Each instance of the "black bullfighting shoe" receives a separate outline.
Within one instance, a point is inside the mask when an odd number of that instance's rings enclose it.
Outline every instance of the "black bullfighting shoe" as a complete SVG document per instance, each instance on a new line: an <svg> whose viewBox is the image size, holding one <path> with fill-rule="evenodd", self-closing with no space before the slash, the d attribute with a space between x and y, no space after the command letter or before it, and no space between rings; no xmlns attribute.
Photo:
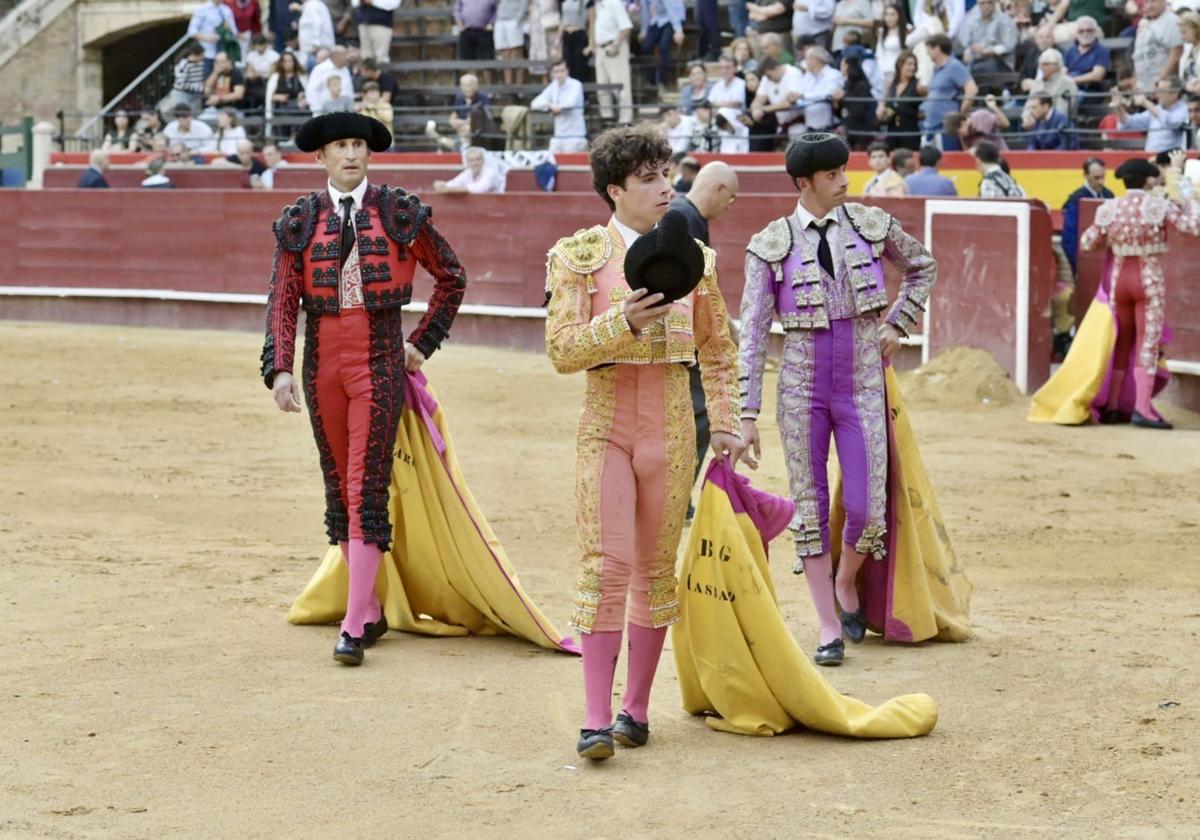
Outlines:
<svg viewBox="0 0 1200 840"><path fill-rule="evenodd" d="M342 632L335 646L333 657L336 661L349 666L360 666L364 660L363 639L350 637L348 633Z"/></svg>
<svg viewBox="0 0 1200 840"><path fill-rule="evenodd" d="M1115 409L1106 409L1101 412L1099 423L1102 425L1111 425L1126 424L1130 422L1130 415Z"/></svg>
<svg viewBox="0 0 1200 840"><path fill-rule="evenodd" d="M1156 419L1148 417L1135 410L1131 416L1131 423L1136 426L1143 428L1165 430L1172 430L1174 425L1160 417Z"/></svg>
<svg viewBox="0 0 1200 840"><path fill-rule="evenodd" d="M840 666L844 659L844 644L843 640L839 638L829 643L819 646L814 657L814 661L819 665L826 666Z"/></svg>
<svg viewBox="0 0 1200 840"><path fill-rule="evenodd" d="M859 609L854 612L843 611L841 615L841 625L845 635L850 641L856 644L861 643L865 636L867 627L864 608L860 605Z"/></svg>
<svg viewBox="0 0 1200 840"><path fill-rule="evenodd" d="M616 721L612 728L612 734L614 739L623 746L633 748L643 746L649 741L649 728L648 723L640 723L633 719L631 715L623 712L617 715Z"/></svg>
<svg viewBox="0 0 1200 840"><path fill-rule="evenodd" d="M362 643L363 648L370 648L387 632L389 628L386 617L381 611L380 617L375 623L367 623L364 627Z"/></svg>
<svg viewBox="0 0 1200 840"><path fill-rule="evenodd" d="M614 756L613 726L609 726L599 730L585 729L580 730L580 737L577 744L577 753L582 757L598 761Z"/></svg>

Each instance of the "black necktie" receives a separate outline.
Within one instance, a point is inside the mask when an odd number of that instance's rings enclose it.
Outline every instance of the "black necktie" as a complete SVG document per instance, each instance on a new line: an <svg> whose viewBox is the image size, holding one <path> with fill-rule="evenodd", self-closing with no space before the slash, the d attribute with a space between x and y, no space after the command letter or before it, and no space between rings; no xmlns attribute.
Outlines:
<svg viewBox="0 0 1200 840"><path fill-rule="evenodd" d="M342 208L343 220L339 251L339 268L343 267L355 243L355 232L353 224L353 196L346 195L339 200Z"/></svg>
<svg viewBox="0 0 1200 840"><path fill-rule="evenodd" d="M819 224L815 220L810 223L810 227L817 231L820 239L817 254L819 264L827 273L832 279L836 276L834 270L832 255L830 246L827 240L828 222Z"/></svg>

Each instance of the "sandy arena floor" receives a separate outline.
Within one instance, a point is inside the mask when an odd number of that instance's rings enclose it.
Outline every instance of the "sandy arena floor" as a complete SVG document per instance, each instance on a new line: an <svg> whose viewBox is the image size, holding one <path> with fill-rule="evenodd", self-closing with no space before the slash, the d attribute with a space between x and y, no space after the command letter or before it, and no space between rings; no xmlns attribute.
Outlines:
<svg viewBox="0 0 1200 840"><path fill-rule="evenodd" d="M718 734L680 710L672 658L665 657L652 708L653 745L596 767L580 766L573 749L583 703L578 661L513 639L433 639L390 633L358 671L332 663L333 628L289 626L283 616L324 550L318 470L307 418L277 413L257 376L259 338L255 335L0 323L0 531L8 554L0 572L0 838L710 837L760 838L1193 837L1200 835L1199 572L1193 554L1200 535L1200 418L1167 408L1183 430L1168 434L1125 428L1055 428L1025 423L1026 402L993 387L982 405L961 373L935 401L929 377L909 383L915 425L951 534L974 582L975 640L963 645L859 646L830 678L840 690L876 702L903 691L928 690L942 707L933 735L913 741L859 742L801 733L766 740ZM542 356L450 346L426 368L446 408L468 481L534 596L559 625L565 624L576 565L572 502L573 434L584 378L556 376ZM790 574L786 539L776 544L773 562L788 622L807 648L816 640L806 585ZM785 488L778 439L771 423L761 484Z"/></svg>

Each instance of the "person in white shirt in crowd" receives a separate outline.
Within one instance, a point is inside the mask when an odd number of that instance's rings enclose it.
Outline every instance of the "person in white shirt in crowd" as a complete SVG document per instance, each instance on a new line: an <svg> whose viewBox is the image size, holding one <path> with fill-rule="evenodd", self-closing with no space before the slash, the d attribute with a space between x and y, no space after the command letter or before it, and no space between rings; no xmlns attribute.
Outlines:
<svg viewBox="0 0 1200 840"><path fill-rule="evenodd" d="M1114 88L1112 105L1118 117L1118 129L1123 130L1146 131L1144 150L1150 152L1159 152L1182 148L1185 142L1185 128L1189 123L1189 113L1187 104L1181 97L1181 86L1177 76L1157 80L1157 95L1152 98L1139 93L1133 97L1133 104L1144 110L1130 116L1123 96Z"/></svg>
<svg viewBox="0 0 1200 840"><path fill-rule="evenodd" d="M694 140L697 130L697 123L693 116L682 114L677 106L673 104L664 104L661 110L661 117L664 134L674 153L684 153L694 149Z"/></svg>
<svg viewBox="0 0 1200 840"><path fill-rule="evenodd" d="M793 4L792 33L794 39L808 38L828 49L832 44L832 31L836 4L836 0L796 0Z"/></svg>
<svg viewBox="0 0 1200 840"><path fill-rule="evenodd" d="M337 75L341 80L341 93L353 97L353 84L349 66L349 54L346 47L338 45L331 49L328 58L315 66L309 75L306 86L305 95L309 107L315 115L328 111L326 104L330 96L327 80L330 76Z"/></svg>
<svg viewBox="0 0 1200 840"><path fill-rule="evenodd" d="M631 68L630 59L630 38L633 25L623 0L596 0L591 18L591 31L588 45L585 49L585 54L594 54L597 84L618 84L622 86L617 98L620 106L618 121L623 124L632 122ZM601 117L606 120L613 119L612 93L606 91L598 91Z"/></svg>
<svg viewBox="0 0 1200 840"><path fill-rule="evenodd" d="M744 80L736 75L737 67L732 55L726 52L721 54L719 61L719 77L713 84L709 92L708 100L711 105L719 110L730 109L734 110L735 117L739 117L745 108L746 87Z"/></svg>
<svg viewBox="0 0 1200 840"><path fill-rule="evenodd" d="M212 128L198 119L194 119L191 108L187 105L182 103L175 106L174 113L175 119L164 128L163 133L169 144L181 143L191 153L215 152L214 134Z"/></svg>
<svg viewBox="0 0 1200 840"><path fill-rule="evenodd" d="M891 0L884 8L882 21L879 26L875 52L877 63L882 71L882 85L885 90L891 85L897 60L905 48L905 40L908 34L903 8L900 3Z"/></svg>
<svg viewBox="0 0 1200 840"><path fill-rule="evenodd" d="M744 153L749 151L749 128L738 119L740 112L733 109L716 109L708 102L702 100L696 104L693 114L701 141L698 145L700 151L714 152L724 154Z"/></svg>
<svg viewBox="0 0 1200 840"><path fill-rule="evenodd" d="M230 32L236 34L236 25L232 10L219 0L203 0L192 15L187 31L187 35L202 45L204 52L204 72L205 78L211 73L215 57L218 50L219 37L217 31L223 24Z"/></svg>
<svg viewBox="0 0 1200 840"><path fill-rule="evenodd" d="M274 143L268 143L263 146L262 153L263 161L266 167L265 171L259 175L264 189L275 189L274 181L277 170L289 166L288 162L284 157L278 145Z"/></svg>
<svg viewBox="0 0 1200 840"><path fill-rule="evenodd" d="M546 111L554 115L554 133L548 149L552 152L585 152L588 146L584 108L584 91L581 81L569 77L566 61L559 58L551 67L551 83L531 102L530 109L537 111Z"/></svg>
<svg viewBox="0 0 1200 840"><path fill-rule="evenodd" d="M299 57L304 68L312 68L316 62L316 56L319 50L331 48L336 44L332 17L328 7L324 0L304 0L298 25L298 35Z"/></svg>
<svg viewBox="0 0 1200 840"><path fill-rule="evenodd" d="M495 4L495 17L492 27L493 45L497 61L517 61L524 58L524 32L529 11L529 0L498 0ZM502 70L503 81L505 85L523 84L524 80L523 70L519 68L506 68Z"/></svg>
<svg viewBox="0 0 1200 840"><path fill-rule="evenodd" d="M1179 62L1183 51L1183 39L1178 16L1168 10L1166 0L1144 0L1143 15L1137 27L1132 54L1136 86L1139 93L1145 94L1154 89L1159 80L1177 75Z"/></svg>
<svg viewBox="0 0 1200 840"><path fill-rule="evenodd" d="M439 193L468 193L472 194L503 193L505 189L505 175L496 161L489 158L483 148L473 145L464 151L466 169L449 181L435 180L433 184L434 190Z"/></svg>
<svg viewBox="0 0 1200 840"><path fill-rule="evenodd" d="M355 10L360 46L364 58L371 58L384 65L390 61L391 42L394 35L394 12L401 4L401 0L351 0L350 4Z"/></svg>
<svg viewBox="0 0 1200 840"><path fill-rule="evenodd" d="M793 110L793 106L801 97L805 74L798 68L792 65L781 64L771 57L766 57L760 64L761 79L758 91L751 105L751 111L754 121L759 122L769 113L773 113L780 127L787 127L790 135L792 122L797 124L799 130L793 133L802 133L804 121L802 115Z"/></svg>
<svg viewBox="0 0 1200 840"><path fill-rule="evenodd" d="M261 33L251 36L250 49L243 54L243 73L246 91L245 99L247 107L259 108L264 106L266 85L281 55L270 46L267 36Z"/></svg>
<svg viewBox="0 0 1200 840"><path fill-rule="evenodd" d="M789 135L828 130L834 123L833 99L835 92L842 90L844 80L839 70L832 66L832 58L823 47L813 46L807 49L804 58L807 71L801 82L799 98L791 105L798 116L788 124Z"/></svg>
<svg viewBox="0 0 1200 840"><path fill-rule="evenodd" d="M918 61L917 80L922 87L927 86L933 74L935 66L927 50L923 46L926 40L933 35L946 34L947 30L944 8L935 0L922 0L916 5L913 26L905 40L905 46L915 54Z"/></svg>
<svg viewBox="0 0 1200 840"><path fill-rule="evenodd" d="M239 123L237 111L229 106L218 110L217 119L217 126L213 139L216 151L224 156L237 153L238 142L247 138L246 131Z"/></svg>

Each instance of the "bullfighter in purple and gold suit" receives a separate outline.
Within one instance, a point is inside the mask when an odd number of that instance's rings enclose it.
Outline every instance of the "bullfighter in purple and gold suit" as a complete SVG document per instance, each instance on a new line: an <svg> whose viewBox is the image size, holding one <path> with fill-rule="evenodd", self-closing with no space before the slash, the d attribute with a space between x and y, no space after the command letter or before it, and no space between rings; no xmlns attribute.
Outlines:
<svg viewBox="0 0 1200 840"><path fill-rule="evenodd" d="M796 511L792 524L797 550L796 573L806 572L822 630L816 662L837 665L844 657L843 633L856 643L864 637L866 622L855 581L867 555L882 559L886 551L888 459L888 440L883 361L916 325L935 279L936 265L929 252L882 209L846 203L848 147L840 137L823 133L802 135L787 150L787 171L801 194L794 214L775 220L752 238L747 248L739 359L743 440L757 452L759 441L756 420L762 404L762 385L769 330L776 316L786 332L779 382L777 415ZM845 529L835 589L829 529L830 497L826 466L832 434L844 478ZM904 277L897 301L889 309L882 260L890 261Z"/></svg>

